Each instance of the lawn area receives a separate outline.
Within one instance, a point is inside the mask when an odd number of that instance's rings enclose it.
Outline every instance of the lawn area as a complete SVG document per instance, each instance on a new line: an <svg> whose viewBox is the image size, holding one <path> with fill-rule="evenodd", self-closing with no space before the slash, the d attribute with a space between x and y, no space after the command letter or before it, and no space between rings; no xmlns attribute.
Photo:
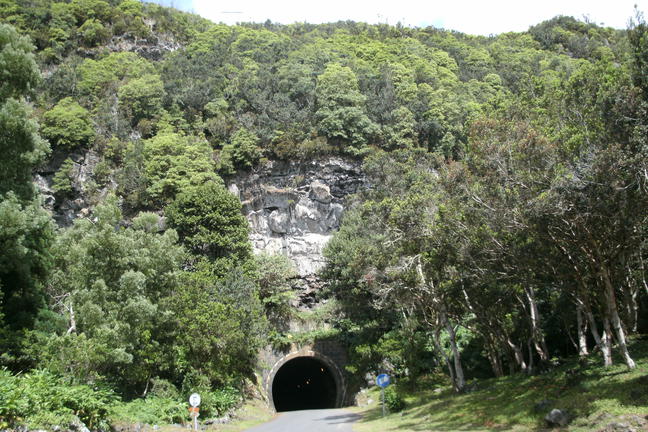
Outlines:
<svg viewBox="0 0 648 432"><path fill-rule="evenodd" d="M544 430L547 426L543 418L548 411L554 408L568 411L573 420L565 430L578 431L615 430L604 428L611 423L626 423L638 430L648 430L648 337L644 336L643 340L636 338L631 343L630 350L637 364L636 370L629 370L615 357L616 364L609 368L603 368L601 355L591 354L581 366L576 359L571 359L542 374L533 376L517 375L498 379L476 380L469 382L472 391L463 395L455 394L449 387L438 387L421 379L418 391L409 391L405 388L397 388L406 402L406 408L401 413L392 413L383 418L379 401L380 393L378 389L369 390L368 397L374 401L366 406L354 409L365 417L353 427L356 432L381 431L511 431ZM543 401L549 401L541 406L537 405Z"/></svg>

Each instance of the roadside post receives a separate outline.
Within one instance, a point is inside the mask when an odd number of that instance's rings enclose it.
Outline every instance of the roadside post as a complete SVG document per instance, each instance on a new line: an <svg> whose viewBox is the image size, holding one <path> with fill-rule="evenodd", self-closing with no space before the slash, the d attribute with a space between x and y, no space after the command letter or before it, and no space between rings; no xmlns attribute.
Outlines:
<svg viewBox="0 0 648 432"><path fill-rule="evenodd" d="M383 418L386 414L385 409L385 388L390 385L391 381L389 375L385 374L379 374L376 379L376 383L381 389L382 412Z"/></svg>
<svg viewBox="0 0 648 432"><path fill-rule="evenodd" d="M197 393L192 393L189 398L189 402L190 406L189 411L193 421L193 430L198 432L198 422L199 410L199 406L201 402L201 396Z"/></svg>

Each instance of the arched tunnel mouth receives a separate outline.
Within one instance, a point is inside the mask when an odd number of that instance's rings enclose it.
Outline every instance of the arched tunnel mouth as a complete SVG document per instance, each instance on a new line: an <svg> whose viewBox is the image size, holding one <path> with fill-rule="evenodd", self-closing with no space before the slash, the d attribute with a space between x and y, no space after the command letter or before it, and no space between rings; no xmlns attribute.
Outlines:
<svg viewBox="0 0 648 432"><path fill-rule="evenodd" d="M288 361L282 365L276 373L272 382L272 397L276 412L299 410L335 408L338 392L337 384L333 372L324 362L314 357L298 357Z"/></svg>

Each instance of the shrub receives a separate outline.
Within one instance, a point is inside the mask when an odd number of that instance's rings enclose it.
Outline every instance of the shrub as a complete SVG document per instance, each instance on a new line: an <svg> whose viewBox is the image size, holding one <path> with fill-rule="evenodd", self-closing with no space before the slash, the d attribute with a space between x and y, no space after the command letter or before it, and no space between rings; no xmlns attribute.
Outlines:
<svg viewBox="0 0 648 432"><path fill-rule="evenodd" d="M135 423L159 424L162 423L181 423L188 420L187 409L187 403L178 400L166 397L161 397L152 395L144 399L136 399L132 401L116 404L112 410L111 417L113 421L123 421Z"/></svg>
<svg viewBox="0 0 648 432"><path fill-rule="evenodd" d="M66 426L72 422L78 417L88 428L95 430L107 430L109 408L116 398L110 390L95 388L85 385L71 385L60 378L46 371L38 370L22 375L13 375L6 370L0 370L0 428L8 428L24 424L31 428L38 428L58 426Z"/></svg>
<svg viewBox="0 0 648 432"><path fill-rule="evenodd" d="M72 181L74 169L74 162L68 157L63 163L59 169L55 174L53 178L52 188L56 194L63 197L71 195L74 189Z"/></svg>
<svg viewBox="0 0 648 432"><path fill-rule="evenodd" d="M227 386L216 390L208 392L202 397L201 410L204 411L205 416L213 417L216 416L222 416L240 404L242 397L238 390L232 387Z"/></svg>
<svg viewBox="0 0 648 432"><path fill-rule="evenodd" d="M42 133L57 146L66 149L72 149L81 145L89 145L95 136L95 133L89 112L70 97L67 97L58 102L53 108L44 114Z"/></svg>
<svg viewBox="0 0 648 432"><path fill-rule="evenodd" d="M401 396L393 386L390 386L385 389L384 393L385 403L387 407L390 412L398 412L404 409L405 405L405 402Z"/></svg>

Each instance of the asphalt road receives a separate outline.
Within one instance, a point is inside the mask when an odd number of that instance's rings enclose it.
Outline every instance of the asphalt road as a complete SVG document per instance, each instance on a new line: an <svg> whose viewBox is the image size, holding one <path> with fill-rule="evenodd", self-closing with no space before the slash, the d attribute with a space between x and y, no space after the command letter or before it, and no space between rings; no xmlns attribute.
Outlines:
<svg viewBox="0 0 648 432"><path fill-rule="evenodd" d="M276 418L269 422L246 430L246 432L352 432L352 423L360 419L361 415L350 412L344 409L323 409L319 410L306 410L283 412L278 414Z"/></svg>

